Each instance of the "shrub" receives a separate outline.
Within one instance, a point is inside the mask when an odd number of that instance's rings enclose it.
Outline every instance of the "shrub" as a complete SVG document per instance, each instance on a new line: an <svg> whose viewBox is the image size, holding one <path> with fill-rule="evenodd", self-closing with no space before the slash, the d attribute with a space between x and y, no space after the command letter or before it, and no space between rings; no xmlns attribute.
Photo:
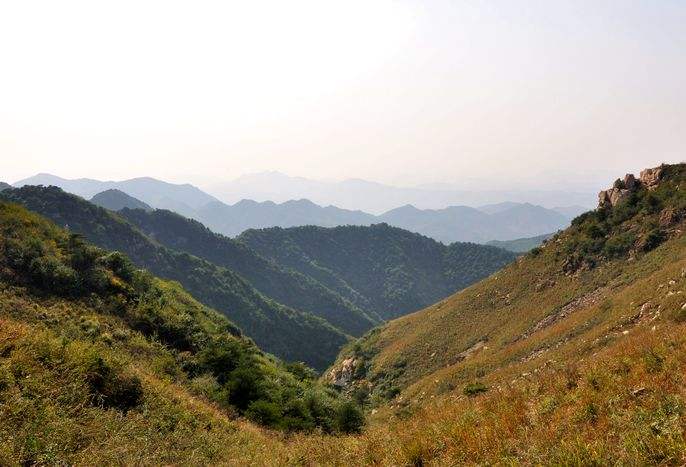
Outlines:
<svg viewBox="0 0 686 467"><path fill-rule="evenodd" d="M466 385L463 391L464 394L470 397L473 397L488 390L487 386L480 382L475 382Z"/></svg>
<svg viewBox="0 0 686 467"><path fill-rule="evenodd" d="M56 258L52 256L42 256L32 260L30 264L30 271L33 282L39 287L51 290L61 295L71 295L77 288L77 277L75 271L62 263Z"/></svg>
<svg viewBox="0 0 686 467"><path fill-rule="evenodd" d="M92 392L96 398L96 403L103 406L115 408L126 411L135 407L140 403L143 394L141 381L134 375L126 375L122 371L106 361L100 355L94 354L89 356L86 365L85 372L86 380Z"/></svg>
<svg viewBox="0 0 686 467"><path fill-rule="evenodd" d="M246 417L257 423L268 426L276 426L281 420L282 416L281 411L278 405L269 401L261 399L250 403L245 413Z"/></svg>
<svg viewBox="0 0 686 467"><path fill-rule="evenodd" d="M337 430L343 433L356 433L360 432L362 427L364 424L364 415L359 407L350 401L344 401L337 407L335 422Z"/></svg>

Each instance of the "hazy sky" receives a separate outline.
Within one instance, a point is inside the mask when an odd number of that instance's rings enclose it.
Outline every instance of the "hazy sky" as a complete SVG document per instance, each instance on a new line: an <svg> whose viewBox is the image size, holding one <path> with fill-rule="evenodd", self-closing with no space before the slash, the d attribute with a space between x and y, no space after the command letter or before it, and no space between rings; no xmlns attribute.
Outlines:
<svg viewBox="0 0 686 467"><path fill-rule="evenodd" d="M457 0L231 1L0 1L0 180L14 181L41 171L64 176L118 179L144 175L202 184L267 169L306 177L336 179L355 177L394 183L458 183L461 177L486 178L504 185L518 180L534 186L546 186L568 177L569 189L580 177L598 178L686 157L686 2L682 0L461 1Z"/></svg>

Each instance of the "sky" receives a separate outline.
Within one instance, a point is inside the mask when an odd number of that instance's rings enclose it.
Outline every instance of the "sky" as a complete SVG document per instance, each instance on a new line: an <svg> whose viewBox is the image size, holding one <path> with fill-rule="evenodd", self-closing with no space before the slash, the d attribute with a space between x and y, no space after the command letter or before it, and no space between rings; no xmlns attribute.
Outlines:
<svg viewBox="0 0 686 467"><path fill-rule="evenodd" d="M359 178L397 185L440 184L459 186L462 179L487 180L492 186L536 188L603 186L613 177L649 166L686 159L686 2L679 0L574 0L478 1L474 0L216 1L0 1L0 180L15 181L42 171L70 178L124 179L141 175L205 185L251 173L274 170L315 179Z"/></svg>

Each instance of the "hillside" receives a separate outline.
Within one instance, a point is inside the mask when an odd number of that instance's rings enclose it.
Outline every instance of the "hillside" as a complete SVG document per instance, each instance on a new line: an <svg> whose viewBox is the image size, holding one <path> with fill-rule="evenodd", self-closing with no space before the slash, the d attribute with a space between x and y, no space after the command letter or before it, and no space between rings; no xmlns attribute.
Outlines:
<svg viewBox="0 0 686 467"><path fill-rule="evenodd" d="M402 390L407 400L423 393L436 394L481 381L497 381L496 373L512 371L508 367L534 361L563 361L575 352L586 353L613 343L626 330L656 319L656 313L677 316L681 306L677 292L684 279L679 270L686 255L681 228L686 206L686 165L666 166L644 174L641 182L628 176L607 194L613 201L602 201L600 209L587 213L574 220L572 227L554 236L543 245L491 277L424 310L393 321L367 335L345 354L348 366L355 367L381 399L392 397Z"/></svg>
<svg viewBox="0 0 686 467"><path fill-rule="evenodd" d="M177 251L183 251L223 267L233 270L249 281L255 288L265 295L279 302L296 309L309 312L325 319L334 326L353 336L358 336L380 322L380 318L374 314L370 316L332 290L324 286L313 279L296 271L287 269L263 257L244 244L212 232L197 221L191 220L169 211L159 209L153 212L125 209L119 213L148 236L158 242Z"/></svg>
<svg viewBox="0 0 686 467"><path fill-rule="evenodd" d="M117 189L110 189L99 193L92 197L89 201L92 203L112 211L119 211L125 208L132 209L141 209L147 211L149 211L153 209L147 204Z"/></svg>
<svg viewBox="0 0 686 467"><path fill-rule="evenodd" d="M0 191L10 188L11 188L11 185L8 184L3 182L0 182Z"/></svg>
<svg viewBox="0 0 686 467"><path fill-rule="evenodd" d="M69 299L15 285L20 281L5 259L5 238L25 239L27 234L7 235L21 223L0 209L1 248L0 317L0 463L295 465L682 465L685 456L686 346L686 239L684 232L686 165L646 173L639 184L619 182L614 190L603 194L603 208L577 219L573 226L495 275L423 311L393 321L348 348L330 375L356 398L377 406L361 434L342 435L340 421L356 417L334 416L333 434L303 431L284 435L236 418L206 397L207 379L189 376L171 362L183 356L154 342L128 324L129 308L116 315L90 305L95 298ZM89 363L94 350L106 361L108 380L126 388L115 407L103 406L107 392ZM269 420L270 409L249 412L257 420ZM170 311L193 309L192 299ZM195 315L181 322L205 322ZM343 401L332 401L334 407L350 407ZM308 403L306 413L319 405Z"/></svg>
<svg viewBox="0 0 686 467"><path fill-rule="evenodd" d="M447 246L426 237L383 224L368 227L358 226L337 227L328 229L310 226L285 229L277 228L247 231L238 238L260 254L317 280L364 310L373 310L384 319L390 319L424 307L496 271L513 260L514 254L493 247L457 243Z"/></svg>
<svg viewBox="0 0 686 467"><path fill-rule="evenodd" d="M129 257L137 266L142 267L163 278L178 281L197 299L223 313L234 322L263 349L289 361L302 361L318 369L322 369L332 361L339 349L347 340L347 336L323 320L307 313L291 309L265 297L236 273L188 254L169 249L153 241L117 214L94 205L76 196L68 194L56 187L26 187L1 192L5 199L19 203L76 233L83 234L88 240L105 249L121 251Z"/></svg>
<svg viewBox="0 0 686 467"><path fill-rule="evenodd" d="M16 205L0 202L0 465L61 464L163 464L228 462L230 458L247 460L256 455L263 436L254 424L236 418L241 416L276 430L333 433L357 432L363 419L355 405L315 381L312 371L300 365L287 365L265 354L224 317L194 300L176 284L163 281L133 267L125 256L91 246L76 235L63 230ZM254 445L252 452L244 447Z"/></svg>
<svg viewBox="0 0 686 467"><path fill-rule="evenodd" d="M500 248L517 253L525 253L542 244L546 240L547 240L553 236L553 234L544 234L536 237L524 238L506 241L501 241L495 240L487 242L488 245Z"/></svg>

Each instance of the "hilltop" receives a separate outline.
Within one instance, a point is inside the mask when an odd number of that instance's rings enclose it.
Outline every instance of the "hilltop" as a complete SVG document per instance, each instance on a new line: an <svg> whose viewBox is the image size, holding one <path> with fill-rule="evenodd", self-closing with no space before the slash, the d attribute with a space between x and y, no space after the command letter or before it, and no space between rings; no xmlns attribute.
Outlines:
<svg viewBox="0 0 686 467"><path fill-rule="evenodd" d="M97 194L90 199L90 202L107 209L114 211L119 211L125 208L132 209L141 209L147 211L151 211L152 209L149 205L133 197L128 195L120 190L114 189L109 189Z"/></svg>

